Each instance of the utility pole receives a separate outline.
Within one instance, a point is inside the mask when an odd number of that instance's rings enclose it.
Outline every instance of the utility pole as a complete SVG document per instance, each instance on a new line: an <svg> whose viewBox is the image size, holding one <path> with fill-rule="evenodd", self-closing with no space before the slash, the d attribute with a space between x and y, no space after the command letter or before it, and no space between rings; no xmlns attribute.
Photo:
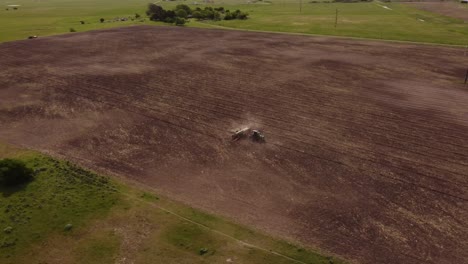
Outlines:
<svg viewBox="0 0 468 264"><path fill-rule="evenodd" d="M338 9L336 9L335 24L335 29L337 27L338 21Z"/></svg>

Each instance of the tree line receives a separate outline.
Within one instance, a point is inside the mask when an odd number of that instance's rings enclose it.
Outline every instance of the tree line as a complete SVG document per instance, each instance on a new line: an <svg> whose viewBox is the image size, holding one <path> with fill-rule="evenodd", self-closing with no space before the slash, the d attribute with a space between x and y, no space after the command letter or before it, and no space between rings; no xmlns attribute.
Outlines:
<svg viewBox="0 0 468 264"><path fill-rule="evenodd" d="M237 19L244 20L248 18L248 13L243 12L239 10L232 11L223 9L225 7L212 8L214 7L206 7L202 9L198 7L193 10L187 5L183 4L177 5L174 10L166 10L162 7L153 3L149 3L146 13L152 21L159 21L169 23L173 23L177 25L184 25L187 21L188 18L194 18L198 20L212 20L216 21L221 20L230 20Z"/></svg>

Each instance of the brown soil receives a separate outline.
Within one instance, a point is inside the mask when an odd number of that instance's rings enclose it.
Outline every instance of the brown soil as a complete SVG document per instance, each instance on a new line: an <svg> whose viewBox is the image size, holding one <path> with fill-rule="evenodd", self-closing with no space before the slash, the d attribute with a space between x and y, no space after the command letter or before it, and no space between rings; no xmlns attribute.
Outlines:
<svg viewBox="0 0 468 264"><path fill-rule="evenodd" d="M468 5L459 3L459 1L445 1L427 2L417 2L405 3L419 9L430 12L446 16L460 19L464 21L468 21Z"/></svg>
<svg viewBox="0 0 468 264"><path fill-rule="evenodd" d="M90 32L0 44L0 140L62 156L101 171L107 171L139 181L177 200L220 214L279 236L301 242L361 263L468 263L468 88L462 85L468 63L463 49L457 48L260 33L168 27L143 26ZM265 133L267 144L256 144L246 141L230 142L231 131L244 126L256 127Z"/></svg>

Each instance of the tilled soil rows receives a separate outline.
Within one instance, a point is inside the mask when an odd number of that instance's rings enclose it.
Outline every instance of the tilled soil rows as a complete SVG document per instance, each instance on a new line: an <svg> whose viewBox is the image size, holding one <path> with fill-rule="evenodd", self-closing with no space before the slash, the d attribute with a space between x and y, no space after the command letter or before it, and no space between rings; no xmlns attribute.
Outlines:
<svg viewBox="0 0 468 264"><path fill-rule="evenodd" d="M0 140L67 158L97 170L136 180L172 198L285 238L361 263L468 263L468 86L463 85L468 60L462 48L275 34L186 28L140 26L48 37L0 44ZM258 129L266 135L266 143L260 144L248 140L230 141L232 132L243 127Z"/></svg>

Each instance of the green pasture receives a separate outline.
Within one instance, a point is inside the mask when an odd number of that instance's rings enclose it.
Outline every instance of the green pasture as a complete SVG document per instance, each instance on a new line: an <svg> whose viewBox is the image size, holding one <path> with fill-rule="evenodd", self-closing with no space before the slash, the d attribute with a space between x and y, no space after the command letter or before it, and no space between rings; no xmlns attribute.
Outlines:
<svg viewBox="0 0 468 264"><path fill-rule="evenodd" d="M269 5L255 5L239 7L251 14L251 18L247 21L234 20L217 22L212 24L231 28L287 32L356 37L378 39L383 39L464 45L468 43L468 25L461 20L442 16L418 10L403 4L374 2L367 3L338 3L302 4L302 11L299 13L299 4L278 3Z"/></svg>
<svg viewBox="0 0 468 264"><path fill-rule="evenodd" d="M9 158L21 160L30 168L36 172L34 178L31 182L15 187L0 187L0 264L54 263L67 264L81 263L85 264L128 263L148 264L157 263L192 264L201 263L260 263L281 264L296 263L319 264L343 264L341 260L274 238L234 223L221 217L208 214L157 195L151 190L144 190L137 186L105 177L81 168L69 162L52 158L33 151L22 150L0 143L0 159Z"/></svg>
<svg viewBox="0 0 468 264"><path fill-rule="evenodd" d="M3 9L0 9L0 42L20 39L24 39L31 35L47 36L47 35L68 33L71 27L79 32L96 29L124 26L138 23L135 21L100 23L99 19L102 18L109 20L119 17L134 15L137 11L143 16L147 1L141 0L135 1L131 0L129 1L119 0L115 1L105 0L92 1L86 0L75 1L67 0L27 0L11 1L0 0L0 5ZM7 5L11 4L20 5L16 11ZM82 19L87 24L81 25Z"/></svg>
<svg viewBox="0 0 468 264"><path fill-rule="evenodd" d="M156 1L165 8L173 8L176 4L185 3L192 7L221 6L231 10L239 9L250 13L250 19L244 21L238 20L210 22L190 21L186 26L193 27L200 27L227 28L328 35L347 36L355 37L464 45L468 44L468 25L461 20L418 10L403 4L395 3L385 3L377 1L366 3L311 3L305 0L301 3L296 0L274 0L261 2L234 0L215 0L214 3L206 4L201 1ZM71 27L78 32L96 29L144 24L159 25L164 24L138 19L133 21L100 23L99 19L113 20L115 18L134 16L138 12L144 19L146 6L149 1L143 0L76 0L0 0L0 42L22 39L26 38L30 35L37 35L41 36L68 33ZM7 5L20 5L16 11ZM336 13L338 9L338 19L335 27ZM84 25L80 25L80 21L85 21Z"/></svg>

